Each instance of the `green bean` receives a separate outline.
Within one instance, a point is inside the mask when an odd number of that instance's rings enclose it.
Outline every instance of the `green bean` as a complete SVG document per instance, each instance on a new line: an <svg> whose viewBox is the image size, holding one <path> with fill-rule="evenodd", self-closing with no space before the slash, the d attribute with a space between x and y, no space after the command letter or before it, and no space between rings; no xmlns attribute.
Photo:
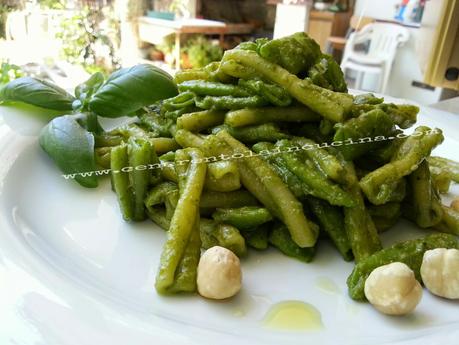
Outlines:
<svg viewBox="0 0 459 345"><path fill-rule="evenodd" d="M290 132L295 135L305 137L314 140L315 142L322 143L327 143L331 141L333 137L329 137L331 138L325 136L321 133L318 125L314 123L305 123L300 126L297 126L290 128Z"/></svg>
<svg viewBox="0 0 459 345"><path fill-rule="evenodd" d="M455 161L446 158L434 156L432 156L427 158L431 166L436 167L440 169L449 173L451 177L451 178L454 182L459 183L459 163Z"/></svg>
<svg viewBox="0 0 459 345"><path fill-rule="evenodd" d="M174 137L176 142L183 147L195 147L199 148L203 145L204 141L202 137L191 132L183 129L178 129L176 132Z"/></svg>
<svg viewBox="0 0 459 345"><path fill-rule="evenodd" d="M225 96L246 97L252 95L246 89L240 86L229 84L199 80L189 80L178 84L178 88L180 92L188 91L193 93L193 94L205 96Z"/></svg>
<svg viewBox="0 0 459 345"><path fill-rule="evenodd" d="M106 169L110 167L110 165L111 147L98 147L100 148L95 148L95 158L97 165L101 167Z"/></svg>
<svg viewBox="0 0 459 345"><path fill-rule="evenodd" d="M225 118L225 114L223 111L211 110L206 110L197 112L185 114L177 119L177 129L185 129L192 132L199 132L208 128L222 124Z"/></svg>
<svg viewBox="0 0 459 345"><path fill-rule="evenodd" d="M150 133L141 126L135 123L130 124L119 127L115 129L115 133L119 133L119 134L123 135L125 140L129 139L130 137L143 138L149 138L151 137Z"/></svg>
<svg viewBox="0 0 459 345"><path fill-rule="evenodd" d="M260 76L258 74L253 68L245 66L233 60L229 60L227 61L223 61L220 66L221 70L225 73L231 76L236 78L247 79L252 79L257 78Z"/></svg>
<svg viewBox="0 0 459 345"><path fill-rule="evenodd" d="M163 154L158 158L162 161L173 162L175 161L175 152L168 152Z"/></svg>
<svg viewBox="0 0 459 345"><path fill-rule="evenodd" d="M255 206L246 206L239 208L218 208L212 215L212 217L215 221L232 225L241 230L246 230L258 227L258 226L267 222L273 219L272 215L270 213L266 208Z"/></svg>
<svg viewBox="0 0 459 345"><path fill-rule="evenodd" d="M242 127L250 125L257 125L272 122L312 122L319 121L320 116L313 112L309 108L302 106L290 106L281 108L277 107L271 107L257 108L234 110L227 113L224 120L226 125L233 127Z"/></svg>
<svg viewBox="0 0 459 345"><path fill-rule="evenodd" d="M349 187L349 191L353 194L354 198L359 203L355 206L344 209L344 226L351 245L353 254L356 262L359 262L382 248L381 242L379 238L377 230L369 213L365 206L362 194L357 183Z"/></svg>
<svg viewBox="0 0 459 345"><path fill-rule="evenodd" d="M140 122L148 129L152 136L157 137L171 137L171 129L175 123L174 119L169 118L165 118L157 114L147 113L139 116Z"/></svg>
<svg viewBox="0 0 459 345"><path fill-rule="evenodd" d="M161 177L166 180L168 181L175 182L177 183L178 181L177 175L175 171L175 167L173 163L165 161L161 161Z"/></svg>
<svg viewBox="0 0 459 345"><path fill-rule="evenodd" d="M421 228L428 228L436 225L442 220L443 212L440 199L433 188L429 169L429 165L427 161L423 161L413 173L407 177L408 179L410 187L410 193L408 193L408 197L405 201L403 210L404 216L413 221Z"/></svg>
<svg viewBox="0 0 459 345"><path fill-rule="evenodd" d="M361 261L356 265L353 271L347 280L350 297L356 300L365 300L365 295L364 290L365 282L371 272L378 267L394 262L402 262L409 266L414 272L417 280L421 282L420 269L425 251L437 248L459 248L457 240L455 236L447 234L441 234L435 233L421 238L397 243L387 248L381 250Z"/></svg>
<svg viewBox="0 0 459 345"><path fill-rule="evenodd" d="M110 132L106 133L106 138L102 140L102 141L106 140L108 145L110 143L110 139L106 139L110 135L115 139L112 139L112 143L115 143L119 140L115 138L120 138L119 141L127 141L131 138L135 138L144 139L150 142L150 144L154 146L156 152L161 153L177 149L178 147L176 142L172 139L168 137L152 137L152 133L146 130L140 126L134 123L135 124L124 125L119 127L115 129ZM112 146L111 144L106 146Z"/></svg>
<svg viewBox="0 0 459 345"><path fill-rule="evenodd" d="M170 138L157 137L159 138L145 138L153 147L156 153L156 154L160 154L178 149L179 147L175 140ZM111 145L106 147L99 147L95 149L95 155L97 163L104 168L108 168L110 165L110 157Z"/></svg>
<svg viewBox="0 0 459 345"><path fill-rule="evenodd" d="M201 252L200 225L199 215L198 215L190 235L190 238L184 251L183 256L180 261L176 270L174 282L173 283L168 290L169 293L190 292L196 291L197 281L197 269Z"/></svg>
<svg viewBox="0 0 459 345"><path fill-rule="evenodd" d="M253 68L257 72L261 78L271 81L285 88L289 93L293 97L319 114L335 122L342 122L346 114L352 105L352 96L342 93L338 93L316 86L309 79L302 80L281 67L262 58L256 52L234 49L225 52L223 61L233 60L245 66Z"/></svg>
<svg viewBox="0 0 459 345"><path fill-rule="evenodd" d="M320 47L316 41L303 32L299 32L294 34L277 39L270 40L266 39L257 40L256 43L257 47L250 47L249 50L254 50L265 59L281 66L293 74L305 74L322 55L320 49ZM247 49L247 45L242 45L241 49Z"/></svg>
<svg viewBox="0 0 459 345"><path fill-rule="evenodd" d="M384 99L385 98L379 98L374 95L375 94L369 93L363 93L365 94L360 94L355 96L353 101L354 105L358 105L365 104L375 105L383 103Z"/></svg>
<svg viewBox="0 0 459 345"><path fill-rule="evenodd" d="M323 54L322 55L316 63L316 64L311 67L308 72L308 77L311 78L312 82L317 85L328 89L333 91L342 92L347 92L347 86L345 81L343 72L338 64L331 55Z"/></svg>
<svg viewBox="0 0 459 345"><path fill-rule="evenodd" d="M378 106L386 112L399 127L403 129L406 129L410 127L415 124L417 119L417 115L419 111L419 107L412 105L404 105L386 104L382 104Z"/></svg>
<svg viewBox="0 0 459 345"><path fill-rule="evenodd" d="M296 137L292 139L292 144L300 145L302 149L306 156L310 158L321 171L329 178L335 181L342 181L343 179L344 168L336 157L328 152L326 149L320 148L320 144L318 144L311 140L306 138Z"/></svg>
<svg viewBox="0 0 459 345"><path fill-rule="evenodd" d="M154 213L155 209L159 206L165 205L166 213L166 218L171 219L175 210L178 200L179 196L178 187L176 183L168 182L164 182L154 187L154 188L149 191L145 199L144 203L146 208L148 212Z"/></svg>
<svg viewBox="0 0 459 345"><path fill-rule="evenodd" d="M290 171L285 165L280 157L279 158L280 149L271 143L263 142L259 142L252 147L252 150L260 155L260 157L270 163L272 167L278 175L289 188L296 198L303 198L307 195L311 193L310 188L306 186L299 180L297 176Z"/></svg>
<svg viewBox="0 0 459 345"><path fill-rule="evenodd" d="M320 121L319 126L319 130L322 136L327 137L331 136L334 134L335 130L334 128L335 124L331 121L327 119L324 118Z"/></svg>
<svg viewBox="0 0 459 345"><path fill-rule="evenodd" d="M166 216L166 210L162 208L156 208L152 209L147 209L147 215L153 222L159 226L164 230L168 231L170 226L170 220L171 219Z"/></svg>
<svg viewBox="0 0 459 345"><path fill-rule="evenodd" d="M194 105L195 101L195 94L192 92L181 92L176 96L163 101L161 109L161 111L172 111L189 107L189 106Z"/></svg>
<svg viewBox="0 0 459 345"><path fill-rule="evenodd" d="M437 129L433 130L422 126L417 128L413 134L401 145L391 161L391 162L371 172L361 179L360 186L362 190L370 201L375 204L381 204L385 201L380 199L380 194L387 194L384 189L394 187L396 182L403 177L411 173L418 168L419 164L429 155L433 148L443 141L443 136L441 131Z"/></svg>
<svg viewBox="0 0 459 345"><path fill-rule="evenodd" d="M432 183L435 189L439 193L444 194L448 193L449 190L452 182L451 175L449 172L439 168L430 166L430 170L432 181ZM97 148L96 151L97 153Z"/></svg>
<svg viewBox="0 0 459 345"><path fill-rule="evenodd" d="M448 233L459 236L459 212L456 211L450 207L449 207L442 205L442 209L443 213L441 222L435 225L434 228L442 232Z"/></svg>
<svg viewBox="0 0 459 345"><path fill-rule="evenodd" d="M208 163L205 188L212 191L223 192L227 192L234 191L240 189L241 185L239 171L237 165L234 161L219 161L215 162Z"/></svg>
<svg viewBox="0 0 459 345"><path fill-rule="evenodd" d="M166 242L161 255L160 263L155 286L159 293L166 293L174 283L177 268L184 253L191 234L196 225L199 215L199 202L204 183L206 171L206 166L202 161L203 155L198 149L187 149L177 151L176 156L176 167L189 159L189 162L183 182L179 172L179 184L180 196L173 216L171 220Z"/></svg>
<svg viewBox="0 0 459 345"><path fill-rule="evenodd" d="M236 191L226 192L204 191L201 197L200 204L200 208L237 208L245 206L257 206L258 204L257 200L252 194L245 190L238 190Z"/></svg>
<svg viewBox="0 0 459 345"><path fill-rule="evenodd" d="M263 250L268 248L269 224L265 223L255 229L251 229L248 231L242 231L241 233L245 240L247 245L257 250Z"/></svg>
<svg viewBox="0 0 459 345"><path fill-rule="evenodd" d="M216 62L212 62L202 68L209 73L209 81L216 81L228 84L229 83L234 83L235 81L233 77L225 73L221 68L221 62L222 61L218 62L214 61Z"/></svg>
<svg viewBox="0 0 459 345"><path fill-rule="evenodd" d="M353 162L346 161L340 152L334 148L329 148L329 149L341 163L345 169L346 181L346 188L352 195L357 203L356 206L349 208L344 208L344 224L347 235L351 245L354 257L356 262L362 258L372 253L377 250L381 249L381 243L375 226L365 206L364 200L358 184L358 180Z"/></svg>
<svg viewBox="0 0 459 345"><path fill-rule="evenodd" d="M328 236L332 241L345 261L351 261L353 258L352 249L344 225L344 217L343 213L339 208L331 206L325 201L312 197L307 197L308 204L316 217L321 228Z"/></svg>
<svg viewBox="0 0 459 345"><path fill-rule="evenodd" d="M178 84L191 80L208 80L210 79L210 75L208 71L201 69L195 69L191 70L181 70L177 71L174 77L175 82Z"/></svg>
<svg viewBox="0 0 459 345"><path fill-rule="evenodd" d="M392 218L400 216L401 206L402 205L398 202L390 202L383 205L371 205L367 207L368 211L371 216L382 217Z"/></svg>
<svg viewBox="0 0 459 345"><path fill-rule="evenodd" d="M232 161L217 161L215 162L211 161L208 166L205 183L205 189L209 191L226 192L234 191L240 189L241 185L238 167L236 163ZM177 182L177 177L173 165L163 161L161 171L163 178L170 181ZM204 162L207 162L212 159L204 158Z"/></svg>
<svg viewBox="0 0 459 345"><path fill-rule="evenodd" d="M247 143L255 143L261 141L276 141L281 139L285 139L291 136L281 131L277 125L273 123L265 123L265 124L250 126L233 128L229 126L225 125L218 126L213 128L212 133L215 134L223 130L227 131L229 134L238 140Z"/></svg>
<svg viewBox="0 0 459 345"><path fill-rule="evenodd" d="M216 223L215 221L202 218L200 229L202 244L203 249L207 249L217 245L228 249L234 252L239 257L245 256L247 251L246 245L246 241L237 228L227 224Z"/></svg>
<svg viewBox="0 0 459 345"><path fill-rule="evenodd" d="M292 99L285 89L277 85L268 83L258 79L252 79L248 80L240 79L239 80L238 84L242 87L263 98L270 103L276 106L283 107L290 105L292 101Z"/></svg>
<svg viewBox="0 0 459 345"><path fill-rule="evenodd" d="M129 180L129 174L126 168L129 166L128 149L128 145L124 143L120 145L112 148L110 160L112 188L117 195L118 200L123 218L127 221L134 220L134 199Z"/></svg>
<svg viewBox="0 0 459 345"><path fill-rule="evenodd" d="M150 144L147 140L131 137L128 142L128 154L129 164L132 169L129 173L130 182L134 196L134 211L133 220L139 221L145 219L144 199L147 193L152 173L148 166L151 163L154 152Z"/></svg>
<svg viewBox="0 0 459 345"><path fill-rule="evenodd" d="M95 142L95 148L108 147L120 145L124 138L122 135L118 134L104 133L100 133L102 134L96 135L94 136Z"/></svg>
<svg viewBox="0 0 459 345"><path fill-rule="evenodd" d="M263 98L255 95L255 96L240 97L226 96L206 96L202 98L197 96L196 100L196 104L199 108L206 109L227 109L232 110L246 108L254 108L266 105L267 101Z"/></svg>
<svg viewBox="0 0 459 345"><path fill-rule="evenodd" d="M351 194L343 189L338 185L329 180L324 174L319 171L309 159L305 161L292 152L287 151L292 148L287 141L279 141L276 145L281 149L282 153L279 157L281 158L283 163L292 173L296 175L301 182L305 185L307 190L309 190L309 194L328 201L331 205L350 207L355 205L355 201Z"/></svg>
<svg viewBox="0 0 459 345"><path fill-rule="evenodd" d="M403 133L401 130L394 131L392 136L396 138L389 141L381 147L374 150L370 153L372 158L378 162L378 163L385 164L391 161L392 157L396 154L402 144L407 138L397 138L396 136Z"/></svg>
<svg viewBox="0 0 459 345"><path fill-rule="evenodd" d="M284 255L295 258L301 261L306 263L311 262L314 256L315 252L315 247L310 247L304 248L300 247L293 241L289 232L287 228L284 224L278 223L274 225L269 235L269 243L280 250Z"/></svg>
<svg viewBox="0 0 459 345"><path fill-rule="evenodd" d="M271 214L280 219L281 215L276 204L265 186L261 181L260 177L255 174L248 166L239 160L237 162L242 185L263 205L270 210ZM209 135L205 141L204 147L207 151L207 152L224 160L232 159L233 151L231 147L224 141L214 135Z"/></svg>
<svg viewBox="0 0 459 345"><path fill-rule="evenodd" d="M390 202L400 202L404 199L407 194L406 189L407 189L406 185L407 185L405 178L401 178L401 179L382 185L378 195L370 199L369 199L372 204L377 205L381 205Z"/></svg>
<svg viewBox="0 0 459 345"><path fill-rule="evenodd" d="M149 141L153 146L156 153L159 154L166 153L170 151L174 151L178 149L180 147L179 146L175 140L171 138L161 137L157 137L155 138L150 138Z"/></svg>
<svg viewBox="0 0 459 345"><path fill-rule="evenodd" d="M334 143L342 143L336 148L343 154L345 159L349 160L353 160L362 155L381 146L388 136L392 134L394 127L394 122L386 113L379 109L375 109L349 120L342 124L336 125L338 127L333 139Z"/></svg>
<svg viewBox="0 0 459 345"><path fill-rule="evenodd" d="M243 165L246 165L265 187L265 190L270 197L275 206L277 206L275 210L271 210L272 204L265 205L273 215L279 214L282 221L285 223L291 234L292 240L301 247L312 247L316 242L318 233L317 228L307 221L303 211L302 205L295 197L281 179L269 165L259 157L253 156L253 152L240 142L235 139L225 131L221 131L215 136L231 147L235 154L241 154L245 157L241 160ZM245 186L251 193L255 184L251 183ZM244 181L242 174L241 175L243 184L249 181ZM264 201L259 199L262 203Z"/></svg>
<svg viewBox="0 0 459 345"><path fill-rule="evenodd" d="M393 227L399 219L401 215L401 206L399 202L390 202L383 205L371 205L367 207L369 213L379 233L386 231Z"/></svg>

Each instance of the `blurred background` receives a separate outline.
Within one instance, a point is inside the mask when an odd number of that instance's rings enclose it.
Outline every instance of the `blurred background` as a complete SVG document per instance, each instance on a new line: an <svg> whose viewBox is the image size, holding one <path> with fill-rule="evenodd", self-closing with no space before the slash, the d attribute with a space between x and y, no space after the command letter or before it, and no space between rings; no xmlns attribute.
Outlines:
<svg viewBox="0 0 459 345"><path fill-rule="evenodd" d="M351 88L382 93L428 105L459 96L459 0L333 0L327 1L287 0L18 0L0 0L0 86L19 76L32 75L51 80L70 90L97 70L107 74L118 68L139 63L153 63L173 74L179 68L199 68L222 57L224 50L232 48L243 41L264 37L277 38L299 31L305 31L318 42L323 50L332 55L341 65Z"/></svg>

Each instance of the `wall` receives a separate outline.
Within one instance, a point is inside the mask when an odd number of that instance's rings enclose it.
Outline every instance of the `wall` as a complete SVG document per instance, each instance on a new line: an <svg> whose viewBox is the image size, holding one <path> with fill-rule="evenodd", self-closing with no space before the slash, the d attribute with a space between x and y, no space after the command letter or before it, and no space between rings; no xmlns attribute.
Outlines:
<svg viewBox="0 0 459 345"><path fill-rule="evenodd" d="M357 0L355 4L354 15L359 15L371 17L378 19L383 19L388 20L393 19L396 11L396 5L400 4L402 0Z"/></svg>

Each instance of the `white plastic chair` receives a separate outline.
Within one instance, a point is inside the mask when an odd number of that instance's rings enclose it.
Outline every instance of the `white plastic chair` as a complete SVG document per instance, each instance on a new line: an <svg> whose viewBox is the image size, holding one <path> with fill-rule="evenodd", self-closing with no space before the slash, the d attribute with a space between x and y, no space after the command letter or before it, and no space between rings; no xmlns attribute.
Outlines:
<svg viewBox="0 0 459 345"><path fill-rule="evenodd" d="M363 77L365 73L379 74L379 83L377 92L384 93L388 83L390 73L397 48L410 39L408 30L400 25L387 23L372 23L367 25L357 32L353 32L346 43L342 60L341 67L344 74L348 69L357 71L357 76L355 88L361 89ZM358 45L364 44L369 41L367 52L358 51L354 48Z"/></svg>

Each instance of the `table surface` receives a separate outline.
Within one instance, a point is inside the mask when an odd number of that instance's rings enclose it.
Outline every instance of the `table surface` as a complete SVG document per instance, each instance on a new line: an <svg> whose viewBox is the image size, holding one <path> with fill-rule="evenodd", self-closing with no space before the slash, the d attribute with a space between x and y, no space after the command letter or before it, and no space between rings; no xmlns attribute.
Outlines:
<svg viewBox="0 0 459 345"><path fill-rule="evenodd" d="M179 30L188 27L206 27L221 28L225 28L226 26L225 22L203 19L192 18L188 19L183 19L169 20L147 17L139 17L142 22L164 27L175 29Z"/></svg>
<svg viewBox="0 0 459 345"><path fill-rule="evenodd" d="M429 106L432 108L438 109L452 113L456 115L459 115L459 97L456 97L449 99L435 103Z"/></svg>

